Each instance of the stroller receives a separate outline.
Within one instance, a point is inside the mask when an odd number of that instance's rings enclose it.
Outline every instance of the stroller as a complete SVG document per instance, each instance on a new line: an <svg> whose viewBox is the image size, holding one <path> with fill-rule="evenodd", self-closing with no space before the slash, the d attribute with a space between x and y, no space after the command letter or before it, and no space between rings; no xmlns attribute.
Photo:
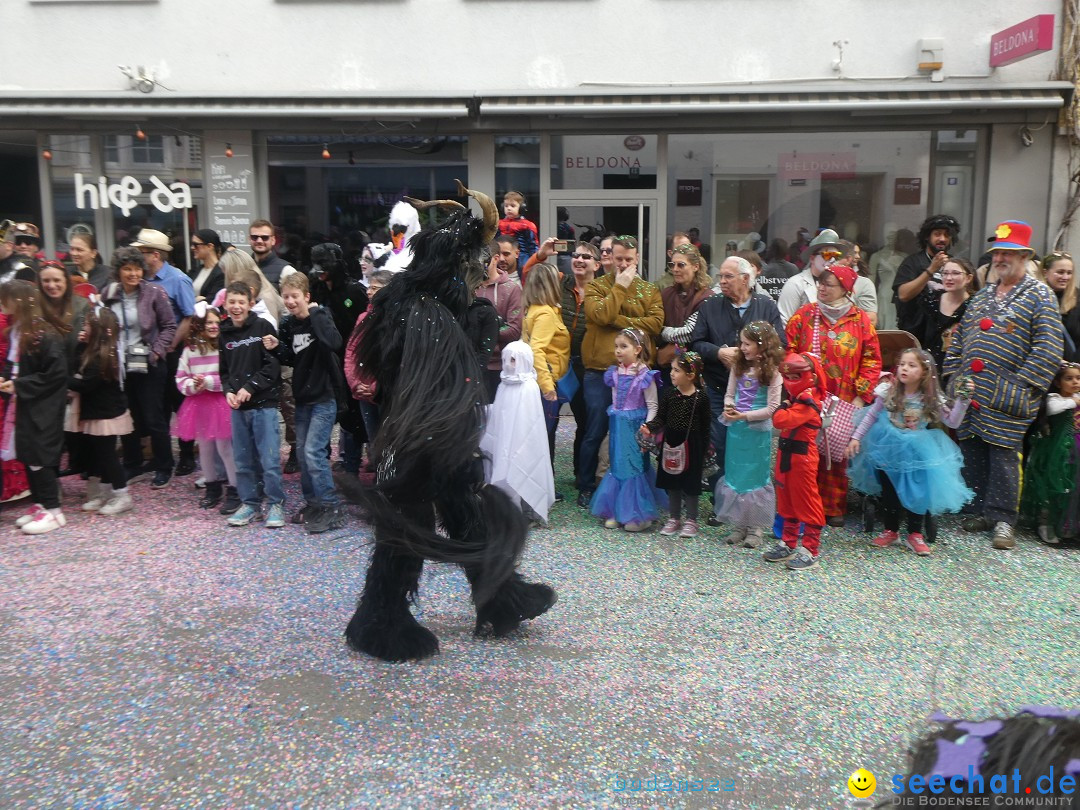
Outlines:
<svg viewBox="0 0 1080 810"><path fill-rule="evenodd" d="M907 349L920 349L921 345L918 339L910 333L902 330L885 330L877 332L882 356L882 369L891 371L895 368L900 354ZM868 533L874 533L878 500L875 496L862 495L862 520L863 530ZM937 525L934 516L928 514L925 519L924 535L927 543L935 543L937 536Z"/></svg>

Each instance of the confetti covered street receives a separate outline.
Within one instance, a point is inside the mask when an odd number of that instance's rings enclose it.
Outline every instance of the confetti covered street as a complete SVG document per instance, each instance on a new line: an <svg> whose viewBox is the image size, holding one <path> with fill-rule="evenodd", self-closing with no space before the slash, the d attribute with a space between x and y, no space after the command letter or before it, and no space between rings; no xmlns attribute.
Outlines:
<svg viewBox="0 0 1080 810"><path fill-rule="evenodd" d="M314 537L296 526L229 528L219 514L198 509L192 475L159 492L135 483L136 512L113 518L80 514L83 481L63 479L68 527L38 538L22 535L10 525L16 511L5 511L0 560L0 772L5 808L450 808L665 806L816 809L851 806L847 776L862 766L877 775L877 801L886 797L890 775L904 772L904 749L936 710L955 717L1015 712L1023 704L1077 705L1080 551L1044 547L1025 532L1015 552L992 551L988 538L963 534L949 517L929 559L895 548L874 550L855 528L826 530L821 565L801 575L762 562L760 552L726 545L723 528L705 527L701 538L681 539L606 530L574 503L569 464L570 424L561 427L557 484L568 500L554 507L549 530L534 531L523 561L525 575L556 587L560 602L507 640L475 640L467 583L456 568L426 565L416 615L440 638L441 654L419 664L388 664L349 652L341 636L362 584L371 530L364 523ZM668 780L702 785L699 791L655 789ZM298 478L287 478L290 512L298 503Z"/></svg>

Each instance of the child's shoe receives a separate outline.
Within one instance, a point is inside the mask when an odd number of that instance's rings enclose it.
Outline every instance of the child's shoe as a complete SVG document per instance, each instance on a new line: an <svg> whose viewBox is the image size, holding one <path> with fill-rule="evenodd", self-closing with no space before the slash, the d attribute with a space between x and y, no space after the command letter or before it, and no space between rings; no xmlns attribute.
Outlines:
<svg viewBox="0 0 1080 810"><path fill-rule="evenodd" d="M280 528L285 526L285 518L282 504L272 504L269 508L264 526L267 528Z"/></svg>
<svg viewBox="0 0 1080 810"><path fill-rule="evenodd" d="M226 485L224 493L224 499L219 509L219 514L226 515L232 515L243 505L235 486Z"/></svg>
<svg viewBox="0 0 1080 810"><path fill-rule="evenodd" d="M1037 530L1038 538L1044 543L1050 545L1058 545L1060 541L1053 528L1047 525L1040 525Z"/></svg>
<svg viewBox="0 0 1080 810"><path fill-rule="evenodd" d="M228 518L227 523L231 526L244 526L261 517L260 511L247 504L243 504L237 511Z"/></svg>
<svg viewBox="0 0 1080 810"><path fill-rule="evenodd" d="M810 554L805 548L799 547L793 557L787 561L787 569L795 571L802 571L815 567L818 561L818 557Z"/></svg>
<svg viewBox="0 0 1080 810"><path fill-rule="evenodd" d="M623 529L628 532L642 532L652 528L652 521L629 522L623 525Z"/></svg>
<svg viewBox="0 0 1080 810"><path fill-rule="evenodd" d="M204 484L205 491L198 503L199 507L203 509L210 509L219 505L222 501L225 482L219 481L209 481Z"/></svg>
<svg viewBox="0 0 1080 810"><path fill-rule="evenodd" d="M906 537L905 545L913 552L919 556L930 556L931 550L925 541L924 536L920 533L911 533Z"/></svg>
<svg viewBox="0 0 1080 810"><path fill-rule="evenodd" d="M680 529L680 521L676 518L669 518L661 529L659 533L662 536L672 536L677 534Z"/></svg>
<svg viewBox="0 0 1080 810"><path fill-rule="evenodd" d="M747 533L747 528L743 526L735 526L725 539L728 544L735 545L742 543L746 539Z"/></svg>
<svg viewBox="0 0 1080 810"><path fill-rule="evenodd" d="M24 533L34 535L47 533L66 525L66 519L60 509L51 510L47 509L42 510L35 519L23 525L22 529Z"/></svg>
<svg viewBox="0 0 1080 810"><path fill-rule="evenodd" d="M698 536L699 532L698 522L693 520L688 520L683 523L679 536L685 538L690 538Z"/></svg>
<svg viewBox="0 0 1080 810"><path fill-rule="evenodd" d="M609 518L604 521L604 527L610 529L615 529L620 527L618 521L613 518Z"/></svg>
<svg viewBox="0 0 1080 810"><path fill-rule="evenodd" d="M763 541L763 529L759 528L751 528L747 533L745 540L742 543L743 547L752 549L760 547Z"/></svg>
<svg viewBox="0 0 1080 810"><path fill-rule="evenodd" d="M763 559L768 562L781 562L789 560L795 556L797 551L795 548L789 548L786 544L781 541L770 549L763 553Z"/></svg>
<svg viewBox="0 0 1080 810"><path fill-rule="evenodd" d="M107 503L101 507L98 514L106 516L118 515L133 509L133 501L129 492L126 490L119 492L115 492Z"/></svg>
<svg viewBox="0 0 1080 810"><path fill-rule="evenodd" d="M886 548L896 543L899 538L898 531L886 530L872 540L871 545L877 548Z"/></svg>
<svg viewBox="0 0 1080 810"><path fill-rule="evenodd" d="M40 504L31 504L24 514L15 520L15 525L20 528L37 519L40 513L44 511L44 507Z"/></svg>
<svg viewBox="0 0 1080 810"><path fill-rule="evenodd" d="M102 486L100 477L95 476L91 476L87 478L86 500L81 507L82 511L95 512L99 510L108 500L111 495L111 487L107 485Z"/></svg>

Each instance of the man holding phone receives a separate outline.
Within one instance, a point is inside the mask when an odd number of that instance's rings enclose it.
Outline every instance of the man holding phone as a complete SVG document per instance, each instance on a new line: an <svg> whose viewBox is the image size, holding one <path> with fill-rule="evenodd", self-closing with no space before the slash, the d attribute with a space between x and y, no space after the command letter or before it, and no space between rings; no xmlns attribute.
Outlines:
<svg viewBox="0 0 1080 810"><path fill-rule="evenodd" d="M953 216L938 214L927 218L921 225L918 235L920 250L906 257L898 268L893 283L898 327L920 337L925 333L925 313L918 297L929 284L932 289L942 289L940 271L950 257L949 252L955 245L960 229L960 224Z"/></svg>

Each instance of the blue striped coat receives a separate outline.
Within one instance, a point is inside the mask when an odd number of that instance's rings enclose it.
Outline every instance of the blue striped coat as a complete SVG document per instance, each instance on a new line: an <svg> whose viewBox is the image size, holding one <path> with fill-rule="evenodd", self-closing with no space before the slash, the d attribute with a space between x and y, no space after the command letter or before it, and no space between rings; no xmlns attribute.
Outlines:
<svg viewBox="0 0 1080 810"><path fill-rule="evenodd" d="M1000 302L996 298L997 284L988 285L971 299L944 361L944 376L969 375L976 385L971 405L958 431L960 440L976 436L993 445L1019 450L1026 430L1037 414L1041 400L1061 364L1063 355L1063 330L1055 296L1045 284L1027 276Z"/></svg>

